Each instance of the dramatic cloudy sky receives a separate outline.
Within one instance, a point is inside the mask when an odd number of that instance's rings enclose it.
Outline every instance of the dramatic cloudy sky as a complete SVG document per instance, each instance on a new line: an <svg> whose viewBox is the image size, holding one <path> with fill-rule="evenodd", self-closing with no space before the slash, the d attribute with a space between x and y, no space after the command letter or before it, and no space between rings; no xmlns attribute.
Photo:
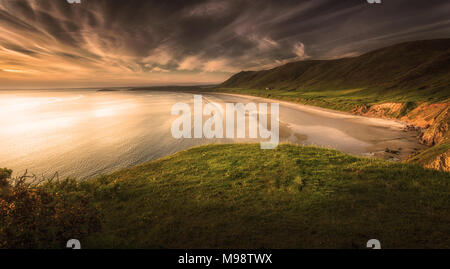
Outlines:
<svg viewBox="0 0 450 269"><path fill-rule="evenodd" d="M295 1L281 0L141 0L81 0L82 4L69 4L67 0L0 0L0 88L105 86L214 83L223 81L232 74L241 70L255 70L272 67L291 61L310 59L329 59L354 56L378 48L403 41L450 37L450 0L382 0L383 4L368 4L366 0L299 0Z"/></svg>

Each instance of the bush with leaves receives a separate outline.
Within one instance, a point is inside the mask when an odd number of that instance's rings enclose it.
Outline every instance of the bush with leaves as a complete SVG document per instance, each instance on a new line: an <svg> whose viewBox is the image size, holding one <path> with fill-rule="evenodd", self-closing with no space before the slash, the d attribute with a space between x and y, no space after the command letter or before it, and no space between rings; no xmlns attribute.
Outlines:
<svg viewBox="0 0 450 269"><path fill-rule="evenodd" d="M12 174L12 170L4 168L2 170L0 167L0 198L8 194L9 189L9 185L8 178L9 180Z"/></svg>
<svg viewBox="0 0 450 269"><path fill-rule="evenodd" d="M24 176L17 178L11 179L11 170L0 169L0 182L2 190L0 194L0 248L19 249L63 248L68 240L73 238L81 240L101 229L101 217L99 211L90 202L90 198L88 194L75 188L79 184L75 181L68 179L62 181L33 184L29 181L36 182L34 177ZM68 184L72 188L65 188Z"/></svg>

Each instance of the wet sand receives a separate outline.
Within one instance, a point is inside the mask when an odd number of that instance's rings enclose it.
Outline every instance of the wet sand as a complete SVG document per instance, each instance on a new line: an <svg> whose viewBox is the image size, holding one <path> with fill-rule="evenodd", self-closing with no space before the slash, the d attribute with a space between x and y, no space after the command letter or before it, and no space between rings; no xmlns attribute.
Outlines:
<svg viewBox="0 0 450 269"><path fill-rule="evenodd" d="M419 134L417 131L404 130L407 124L400 121L375 118L353 115L349 113L312 106L271 99L238 94L216 93L207 94L213 96L222 102L238 102L244 100L257 103L262 102L271 103L275 102L280 104L280 137L283 141L287 141L298 144L323 146L337 149L347 153L368 157L376 157L394 161L404 160L419 150L423 150L427 147L420 144L417 138Z"/></svg>

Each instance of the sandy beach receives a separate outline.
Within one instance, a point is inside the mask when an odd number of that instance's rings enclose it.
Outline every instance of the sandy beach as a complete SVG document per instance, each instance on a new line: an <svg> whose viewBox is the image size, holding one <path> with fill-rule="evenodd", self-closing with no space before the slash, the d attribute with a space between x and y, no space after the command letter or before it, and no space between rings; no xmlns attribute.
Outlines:
<svg viewBox="0 0 450 269"><path fill-rule="evenodd" d="M391 120L354 115L345 112L285 101L239 94L221 93L207 93L223 102L238 102L244 100L257 103L280 103L280 134L281 138L293 143L322 146L334 148L341 150L348 153L369 157L377 157L394 161L399 161L404 160L417 151L426 148L425 146L420 144L417 138L419 134L415 131L405 131L406 123L396 120Z"/></svg>

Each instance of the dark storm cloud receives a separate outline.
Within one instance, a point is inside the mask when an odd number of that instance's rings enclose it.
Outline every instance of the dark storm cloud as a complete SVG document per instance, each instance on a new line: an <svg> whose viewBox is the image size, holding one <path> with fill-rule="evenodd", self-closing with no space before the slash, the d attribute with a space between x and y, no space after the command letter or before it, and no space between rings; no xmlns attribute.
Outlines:
<svg viewBox="0 0 450 269"><path fill-rule="evenodd" d="M324 59L354 56L373 49L400 42L421 39L450 37L450 0L384 0L382 4L368 4L366 0L350 0L346 1L326 0L303 1L263 0L254 1L236 0L174 0L168 1L154 0L82 0L82 4L70 4L65 0L0 0L0 65L17 61L16 66L2 69L50 71L55 70L65 70L84 78L94 71L98 77L113 77L124 72L127 76L154 77L158 74L188 74L192 76L211 74L211 80L218 80L242 69L262 69L291 61L307 59Z"/></svg>

